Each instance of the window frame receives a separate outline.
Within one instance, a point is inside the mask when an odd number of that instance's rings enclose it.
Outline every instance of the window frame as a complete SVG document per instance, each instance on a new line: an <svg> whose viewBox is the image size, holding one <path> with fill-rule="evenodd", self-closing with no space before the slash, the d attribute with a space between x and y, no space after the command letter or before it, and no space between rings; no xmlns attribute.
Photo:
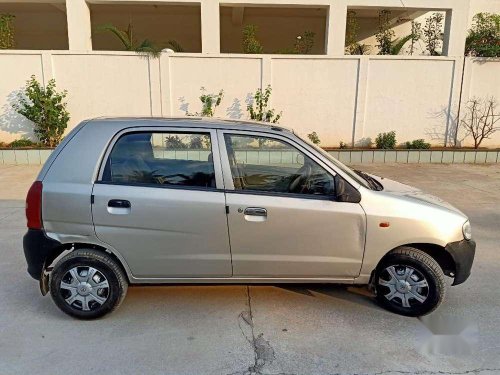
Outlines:
<svg viewBox="0 0 500 375"><path fill-rule="evenodd" d="M267 133L255 131L233 130L218 129L217 134L221 158L223 176L226 193L246 194L266 196L276 196L290 198L325 200L335 200L335 195L306 194L294 193L286 193L265 191L253 190L241 190L235 188L225 141L225 135L238 135L252 137L259 137L268 138L283 142L308 157L326 171L334 180L338 173L316 155L298 143L291 139L274 133Z"/></svg>
<svg viewBox="0 0 500 375"><path fill-rule="evenodd" d="M108 143L100 161L99 169L94 183L99 184L138 187L183 190L210 191L224 191L224 181L222 177L222 168L219 155L220 155L217 133L215 129L200 127L159 126L139 126L135 127L130 127L122 129L113 136ZM187 186L183 185L173 185L151 184L103 181L103 176L105 167L111 153L116 143L121 137L133 133L176 133L210 135L211 148L215 177L216 187Z"/></svg>

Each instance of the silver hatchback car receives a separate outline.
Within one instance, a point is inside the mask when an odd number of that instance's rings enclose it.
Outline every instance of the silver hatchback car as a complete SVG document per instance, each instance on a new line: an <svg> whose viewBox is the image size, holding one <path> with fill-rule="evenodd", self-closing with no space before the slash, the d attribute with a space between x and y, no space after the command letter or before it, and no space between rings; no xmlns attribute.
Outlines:
<svg viewBox="0 0 500 375"><path fill-rule="evenodd" d="M456 208L415 188L348 168L325 152L286 129L268 124L193 118L173 119L133 118L112 118L84 121L72 131L50 156L28 193L26 209L28 231L24 237L24 250L29 274L39 282L42 294L50 293L58 308L75 317L85 319L97 318L117 308L124 298L129 284L195 283L324 283L369 284L382 306L396 313L412 316L427 314L437 308L445 296L445 275L453 278L453 285L463 283L469 276L475 252L468 218Z"/></svg>

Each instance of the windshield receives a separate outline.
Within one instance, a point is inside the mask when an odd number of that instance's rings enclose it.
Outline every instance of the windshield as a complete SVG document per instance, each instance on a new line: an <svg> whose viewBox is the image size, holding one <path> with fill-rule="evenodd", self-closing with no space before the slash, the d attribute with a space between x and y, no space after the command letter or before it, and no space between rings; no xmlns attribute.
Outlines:
<svg viewBox="0 0 500 375"><path fill-rule="evenodd" d="M326 151L316 145L305 139L300 138L305 142L319 152L335 165L339 169L361 185L369 189L373 189L372 185L361 175L356 172L336 159Z"/></svg>

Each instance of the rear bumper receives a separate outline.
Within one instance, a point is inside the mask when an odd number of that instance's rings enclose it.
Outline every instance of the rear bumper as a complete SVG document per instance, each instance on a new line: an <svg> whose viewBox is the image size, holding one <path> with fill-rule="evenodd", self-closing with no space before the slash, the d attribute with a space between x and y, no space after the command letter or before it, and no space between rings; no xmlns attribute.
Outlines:
<svg viewBox="0 0 500 375"><path fill-rule="evenodd" d="M57 241L48 237L43 230L33 229L29 229L23 238L23 244L24 252L28 267L27 270L30 275L36 280L40 280L45 261L48 256L53 253L54 249L60 246L60 242Z"/></svg>
<svg viewBox="0 0 500 375"><path fill-rule="evenodd" d="M452 285L457 285L462 283L466 281L470 275L473 262L475 254L476 244L473 240L462 240L455 242L449 243L445 248L452 257L455 263L455 277Z"/></svg>

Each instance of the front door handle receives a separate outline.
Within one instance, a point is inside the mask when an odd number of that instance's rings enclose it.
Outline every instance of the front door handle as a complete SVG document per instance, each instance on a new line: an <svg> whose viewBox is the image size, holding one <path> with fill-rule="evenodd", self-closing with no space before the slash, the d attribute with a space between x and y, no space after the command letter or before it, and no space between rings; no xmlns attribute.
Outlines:
<svg viewBox="0 0 500 375"><path fill-rule="evenodd" d="M266 217L267 215L267 210L264 208L253 207L249 207L244 210L244 214L248 216L257 216Z"/></svg>
<svg viewBox="0 0 500 375"><path fill-rule="evenodd" d="M130 201L126 200L118 199L113 199L108 202L108 207L119 208L130 208L131 206L131 205Z"/></svg>
<svg viewBox="0 0 500 375"><path fill-rule="evenodd" d="M131 205L130 201L126 200L118 199L113 199L108 201L107 209L108 213L115 215L126 215L130 213L131 211Z"/></svg>

